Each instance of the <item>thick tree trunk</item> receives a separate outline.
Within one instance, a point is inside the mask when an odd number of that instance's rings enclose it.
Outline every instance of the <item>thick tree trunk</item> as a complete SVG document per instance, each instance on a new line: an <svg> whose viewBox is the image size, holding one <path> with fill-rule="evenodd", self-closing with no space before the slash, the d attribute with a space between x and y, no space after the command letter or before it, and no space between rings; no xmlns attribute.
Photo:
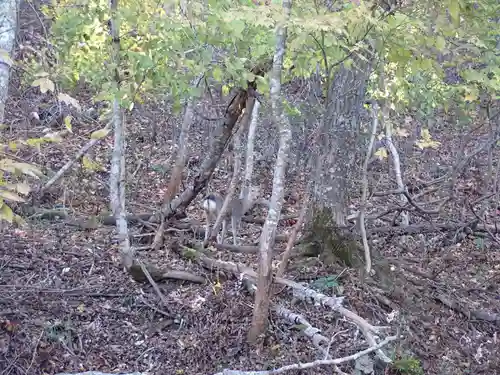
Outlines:
<svg viewBox="0 0 500 375"><path fill-rule="evenodd" d="M363 142L360 136L360 114L365 98L365 91L371 68L371 64L360 57L353 57L354 62L349 68L344 65L337 71L329 88L326 114L319 134L321 134L317 146L314 166L315 170L312 195L314 205L319 209L328 208L338 226L342 226L346 224L347 209L349 197L349 188L354 187L359 179L359 171L355 167L355 163L360 157L363 150Z"/></svg>

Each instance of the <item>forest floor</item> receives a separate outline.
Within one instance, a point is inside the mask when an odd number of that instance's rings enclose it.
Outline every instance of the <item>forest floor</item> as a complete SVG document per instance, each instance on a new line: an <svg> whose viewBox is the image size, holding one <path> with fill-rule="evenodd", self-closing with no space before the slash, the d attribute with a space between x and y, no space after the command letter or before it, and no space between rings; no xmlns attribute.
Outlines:
<svg viewBox="0 0 500 375"><path fill-rule="evenodd" d="M29 226L17 229L3 225L0 230L0 375L90 371L117 372L148 371L152 374L209 375L226 368L245 370L262 370L320 358L309 339L287 322L273 315L265 340L257 350L246 343L246 334L250 327L253 299L234 277L209 270L181 257L166 244L161 250L139 250L139 256L160 267L187 271L206 278L206 284L169 280L159 284L169 306L163 306L150 285L136 282L121 268L112 226L82 227L69 223L107 212L109 192L107 186L111 137L106 137L88 154L103 166L102 171L88 171L78 163L50 191L38 205L41 210L64 207L70 211L67 217L43 219L34 215L26 220ZM393 267L384 277L385 292L363 279L357 270L325 264L317 260L293 261L286 277L300 282L338 275L335 285L323 293L345 296L345 306L375 325L391 326L402 338L386 350L389 356L399 360L398 369L386 369L378 374L480 375L500 374L500 345L497 336L500 325L500 250L497 246L485 251L474 240L466 238L458 244L421 248L408 244L400 246L399 237L390 237L379 251ZM144 106L128 116L127 187L128 209L135 213L152 212L163 195L172 159L177 119L162 108ZM46 126L30 119L31 111L41 113L55 103L53 95L40 93L39 89L22 83L20 71L13 71L2 142L42 136ZM302 315L328 338L336 335L329 352L333 356L345 356L366 348L363 336L356 327L334 312L301 303L292 303L291 293L284 290L276 296L275 301ZM103 127L95 119L75 119L73 130L62 142L44 145L39 152L34 148L23 148L9 152L9 156L56 171L86 143L91 132ZM24 59L30 45L35 49L44 37L30 8L22 11L19 41L25 48L17 48L15 59ZM256 255L213 251L213 258L243 263L256 269ZM190 139L191 160L202 160L206 141L201 131ZM243 223L244 243L256 244L260 230L259 225ZM70 93L85 108L91 107L90 95L81 88ZM203 222L198 198L186 212L191 220ZM224 186L227 176L220 169L214 177L215 185ZM301 199L286 206L287 214L300 212ZM299 372L305 374L333 374L333 368L325 368ZM147 228L142 225L131 225L131 234L139 238ZM421 369L403 369L412 359L420 360ZM285 221L278 233L290 232L291 226ZM266 188L269 195L271 176L267 176ZM51 126L64 128L60 120ZM193 235L180 232L177 237Z"/></svg>

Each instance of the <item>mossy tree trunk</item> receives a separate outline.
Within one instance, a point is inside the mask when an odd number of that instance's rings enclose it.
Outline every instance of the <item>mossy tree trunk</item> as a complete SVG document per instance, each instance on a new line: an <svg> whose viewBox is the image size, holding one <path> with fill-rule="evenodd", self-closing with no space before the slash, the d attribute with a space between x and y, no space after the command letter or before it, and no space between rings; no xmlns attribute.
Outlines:
<svg viewBox="0 0 500 375"><path fill-rule="evenodd" d="M363 108L367 83L372 68L370 60L362 56L354 56L351 66L343 64L335 74L328 89L326 111L316 144L313 168L313 181L311 185L311 191L312 203L304 238L305 242L310 241L307 253L311 253L327 251L327 257L335 253L347 266L355 266L357 255L349 254L356 247L342 229L346 226L347 211L350 198L350 192L354 191L359 180L361 170L357 165L364 151L365 136L361 134L360 114ZM345 247L341 246L344 241Z"/></svg>

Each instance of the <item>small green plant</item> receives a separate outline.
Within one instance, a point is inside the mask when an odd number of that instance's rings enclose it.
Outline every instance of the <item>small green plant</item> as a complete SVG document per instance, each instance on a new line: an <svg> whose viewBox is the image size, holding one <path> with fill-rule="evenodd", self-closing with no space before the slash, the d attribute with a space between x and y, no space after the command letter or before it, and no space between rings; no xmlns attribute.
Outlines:
<svg viewBox="0 0 500 375"><path fill-rule="evenodd" d="M332 276L323 277L313 281L310 287L320 292L333 288L340 286L337 280L337 276L330 275Z"/></svg>
<svg viewBox="0 0 500 375"><path fill-rule="evenodd" d="M419 359L409 356L405 356L399 359L398 359L393 362L393 367L397 372L398 374L403 375L425 375Z"/></svg>

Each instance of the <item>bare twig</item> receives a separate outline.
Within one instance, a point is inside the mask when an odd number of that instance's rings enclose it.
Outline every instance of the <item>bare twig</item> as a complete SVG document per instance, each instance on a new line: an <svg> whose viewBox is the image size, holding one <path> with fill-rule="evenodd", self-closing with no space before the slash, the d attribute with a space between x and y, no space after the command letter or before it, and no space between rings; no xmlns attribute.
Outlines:
<svg viewBox="0 0 500 375"><path fill-rule="evenodd" d="M309 205L309 199L310 198L306 197L303 203L303 207L302 208L298 219L295 225L290 234L284 253L283 253L280 265L276 274L277 277L282 277L286 270L289 259L298 233L301 228L306 216Z"/></svg>

